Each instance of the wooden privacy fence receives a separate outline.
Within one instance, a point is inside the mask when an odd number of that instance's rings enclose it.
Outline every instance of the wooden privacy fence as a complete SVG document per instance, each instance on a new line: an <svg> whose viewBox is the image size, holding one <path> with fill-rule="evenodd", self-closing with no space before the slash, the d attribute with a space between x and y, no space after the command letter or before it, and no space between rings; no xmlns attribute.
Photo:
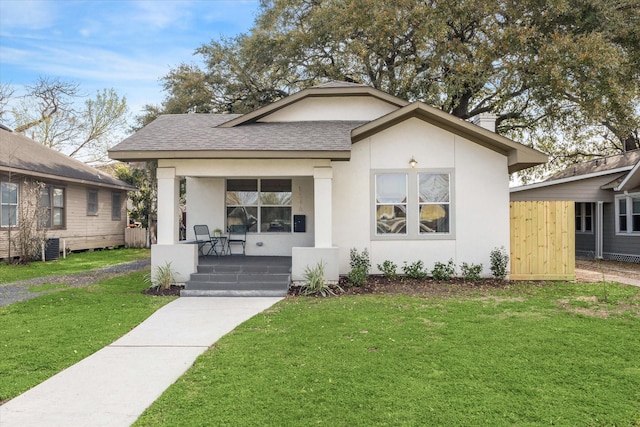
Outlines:
<svg viewBox="0 0 640 427"><path fill-rule="evenodd" d="M146 228L125 228L125 246L128 248L146 248Z"/></svg>
<svg viewBox="0 0 640 427"><path fill-rule="evenodd" d="M575 280L575 206L573 201L519 201L510 203L510 255L511 265L510 278L516 280Z"/></svg>

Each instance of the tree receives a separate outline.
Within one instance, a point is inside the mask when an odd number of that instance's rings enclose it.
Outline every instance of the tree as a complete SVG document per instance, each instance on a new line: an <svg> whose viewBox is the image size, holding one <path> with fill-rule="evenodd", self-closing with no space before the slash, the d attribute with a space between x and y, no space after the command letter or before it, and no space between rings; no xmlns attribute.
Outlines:
<svg viewBox="0 0 640 427"><path fill-rule="evenodd" d="M640 110L640 0L508 0L497 2L490 0L388 0L262 0L260 12L250 33L202 45L196 52L205 60L206 69L183 65L174 68L163 80L168 96L157 111L185 112L189 110L242 113L272 102L300 89L330 79L364 83L409 100L421 100L465 120L486 112L497 114L497 132L551 153L556 166L588 156L639 148Z"/></svg>
<svg viewBox="0 0 640 427"><path fill-rule="evenodd" d="M143 167L122 163L117 164L114 170L116 178L136 187L137 190L128 192L129 201L132 205L129 215L130 219L141 223L141 226L147 230L147 246L150 246L154 236L153 227L153 221L157 212L157 183L156 176L157 162L151 161L145 163Z"/></svg>
<svg viewBox="0 0 640 427"><path fill-rule="evenodd" d="M11 111L15 131L27 134L33 139L49 147L89 163L102 162L106 160L107 147L112 146L116 139L120 139L126 128L127 122L127 106L125 98L119 96L114 89L105 89L97 92L94 98L86 99L81 107L77 109L77 102L80 96L78 83L68 82L57 79L41 77L35 84L26 87L27 93ZM4 118L9 115L4 111L4 117L0 117Z"/></svg>

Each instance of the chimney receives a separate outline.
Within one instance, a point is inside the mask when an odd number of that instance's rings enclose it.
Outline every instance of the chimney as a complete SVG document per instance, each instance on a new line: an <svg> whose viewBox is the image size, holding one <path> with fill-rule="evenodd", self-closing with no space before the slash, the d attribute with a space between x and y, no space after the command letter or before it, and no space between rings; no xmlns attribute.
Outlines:
<svg viewBox="0 0 640 427"><path fill-rule="evenodd" d="M497 115L490 113L482 113L477 115L472 118L472 123L483 128L493 132L497 131L496 130L496 123Z"/></svg>

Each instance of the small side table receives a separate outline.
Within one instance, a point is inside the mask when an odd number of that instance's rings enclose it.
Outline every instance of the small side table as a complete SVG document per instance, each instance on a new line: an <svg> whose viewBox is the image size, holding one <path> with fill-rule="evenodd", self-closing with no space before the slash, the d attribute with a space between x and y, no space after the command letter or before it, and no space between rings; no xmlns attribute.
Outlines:
<svg viewBox="0 0 640 427"><path fill-rule="evenodd" d="M219 243L220 247L220 251L216 250L217 255L220 256L228 255L230 253L229 249L228 236L224 235L220 235L218 236L214 236L215 241L216 243L216 247Z"/></svg>

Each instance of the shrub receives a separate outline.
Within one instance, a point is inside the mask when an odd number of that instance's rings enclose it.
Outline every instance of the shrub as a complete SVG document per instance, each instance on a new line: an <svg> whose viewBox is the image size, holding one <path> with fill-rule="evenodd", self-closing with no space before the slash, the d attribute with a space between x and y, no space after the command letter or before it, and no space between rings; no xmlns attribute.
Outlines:
<svg viewBox="0 0 640 427"><path fill-rule="evenodd" d="M324 278L324 269L325 265L323 261L321 261L314 267L306 266L304 274L305 282L301 287L301 295L319 295L325 297L332 295L336 295ZM339 290L342 291L339 285L336 285Z"/></svg>
<svg viewBox="0 0 640 427"><path fill-rule="evenodd" d="M145 282L150 283L150 288L157 288L165 290L170 288L174 283L175 285L174 273L171 268L171 262L166 262L164 266L157 266L155 269L155 275L147 274L145 277Z"/></svg>
<svg viewBox="0 0 640 427"><path fill-rule="evenodd" d="M468 264L464 261L461 266L461 274L464 280L469 281L476 281L481 279L481 273L483 268L483 264Z"/></svg>
<svg viewBox="0 0 640 427"><path fill-rule="evenodd" d="M377 267L380 271L382 271L384 276L387 278L391 279L395 279L398 277L397 270L397 265L393 262L389 260L385 260L382 264L378 264Z"/></svg>
<svg viewBox="0 0 640 427"><path fill-rule="evenodd" d="M455 274L455 264L451 258L447 263L436 262L432 271L432 277L436 280L450 280Z"/></svg>
<svg viewBox="0 0 640 427"><path fill-rule="evenodd" d="M504 247L499 248L495 248L491 251L490 256L490 262L491 264L490 269L494 277L501 280L505 278L508 272L509 256L506 251Z"/></svg>
<svg viewBox="0 0 640 427"><path fill-rule="evenodd" d="M420 260L409 264L405 261L402 268L404 275L410 278L415 279L423 279L427 277L428 271L424 267L424 262Z"/></svg>
<svg viewBox="0 0 640 427"><path fill-rule="evenodd" d="M351 269L363 268L368 276L371 266L369 254L366 248L361 252L363 253L359 253L355 247L350 250L350 265Z"/></svg>
<svg viewBox="0 0 640 427"><path fill-rule="evenodd" d="M367 282L368 272L364 266L354 268L349 272L347 277L350 284L354 286L362 286Z"/></svg>

